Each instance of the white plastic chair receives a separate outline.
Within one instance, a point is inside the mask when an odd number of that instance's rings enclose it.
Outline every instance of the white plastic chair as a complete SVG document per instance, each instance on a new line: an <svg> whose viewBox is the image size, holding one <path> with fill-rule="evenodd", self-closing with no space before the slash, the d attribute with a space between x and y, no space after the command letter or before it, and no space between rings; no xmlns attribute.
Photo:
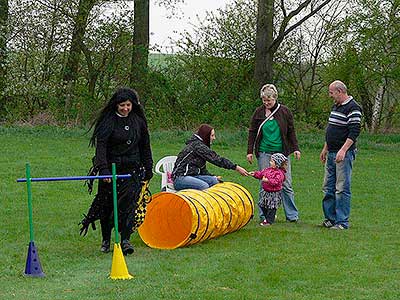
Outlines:
<svg viewBox="0 0 400 300"><path fill-rule="evenodd" d="M160 175L162 176L161 181L161 190L164 191L175 192L171 176L177 156L167 156L162 158L161 158L157 163L155 167L155 172Z"/></svg>

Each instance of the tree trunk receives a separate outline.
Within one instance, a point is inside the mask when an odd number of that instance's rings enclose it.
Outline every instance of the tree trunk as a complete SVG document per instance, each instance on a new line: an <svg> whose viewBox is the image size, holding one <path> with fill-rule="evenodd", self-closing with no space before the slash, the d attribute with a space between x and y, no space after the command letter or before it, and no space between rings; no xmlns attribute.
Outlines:
<svg viewBox="0 0 400 300"><path fill-rule="evenodd" d="M68 116L68 113L72 105L72 101L74 85L74 81L76 80L78 71L81 48L81 43L83 43L83 39L85 34L88 18L91 10L95 4L97 0L80 0L79 2L77 14L75 19L75 23L71 42L71 46L69 52L63 74L64 89L64 112L65 116Z"/></svg>
<svg viewBox="0 0 400 300"><path fill-rule="evenodd" d="M273 68L272 64L273 64L274 53L272 53L270 48L272 44L273 40L273 31L274 9L274 0L258 0L258 6L257 23L256 38L255 65L254 78L258 88L261 88L264 83L271 82L273 75Z"/></svg>
<svg viewBox="0 0 400 300"><path fill-rule="evenodd" d="M398 104L394 103L390 105L389 106L387 109L387 116L383 119L385 119L385 131L389 133L393 126L393 120L396 115L397 105Z"/></svg>
<svg viewBox="0 0 400 300"><path fill-rule="evenodd" d="M58 14L57 16L57 9L55 8L52 13L50 34L46 43L44 59L42 71L43 72L42 79L42 84L46 82L50 79L51 69L52 67L50 62L52 54L53 54L54 38L56 30ZM57 7L56 5L55 3L55 7Z"/></svg>
<svg viewBox="0 0 400 300"><path fill-rule="evenodd" d="M376 94L373 109L371 124L371 131L374 133L376 133L379 125L379 118L382 107L384 93L385 91L385 87L382 83L382 85L380 85Z"/></svg>
<svg viewBox="0 0 400 300"><path fill-rule="evenodd" d="M276 33L276 37L274 39L274 19L275 11L274 0L258 0L258 7L256 39L255 64L254 79L259 88L267 82L271 82L273 78L273 67L274 57L276 52L283 41L288 34L318 12L324 7L333 0L316 1L306 0L298 4L298 6L289 12L286 9L284 0L280 0L279 4L283 18ZM311 9L296 20L295 17L307 9L308 7ZM278 1L276 1L276 5L278 5Z"/></svg>
<svg viewBox="0 0 400 300"><path fill-rule="evenodd" d="M8 0L0 0L0 116L3 116L5 113L5 107L6 97L5 93L6 83L6 70L7 72L6 64L6 60L7 48L6 48L8 29Z"/></svg>
<svg viewBox="0 0 400 300"><path fill-rule="evenodd" d="M146 91L142 88L147 72L148 66L149 44L149 0L135 0L134 5L134 31L132 51L132 56L130 78L130 83L138 92L142 99Z"/></svg>

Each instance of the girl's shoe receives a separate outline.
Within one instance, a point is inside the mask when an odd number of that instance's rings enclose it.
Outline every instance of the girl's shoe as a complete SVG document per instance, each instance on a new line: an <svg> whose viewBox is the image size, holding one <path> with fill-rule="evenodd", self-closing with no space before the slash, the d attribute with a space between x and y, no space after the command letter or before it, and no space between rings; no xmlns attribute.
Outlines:
<svg viewBox="0 0 400 300"><path fill-rule="evenodd" d="M265 218L260 224L260 226L271 226L271 225Z"/></svg>

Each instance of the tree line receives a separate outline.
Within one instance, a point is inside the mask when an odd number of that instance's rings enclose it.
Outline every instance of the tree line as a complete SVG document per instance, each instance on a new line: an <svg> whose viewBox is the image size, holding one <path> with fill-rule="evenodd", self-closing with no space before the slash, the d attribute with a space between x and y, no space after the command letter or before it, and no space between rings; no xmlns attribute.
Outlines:
<svg viewBox="0 0 400 300"><path fill-rule="evenodd" d="M258 91L263 84L269 82L275 83L280 93L279 100L290 107L300 127L323 128L332 102L327 96L327 84L338 78L347 84L350 92L364 109L364 127L371 131L392 130L399 127L399 32L400 0L233 0L225 7L206 16L192 33L184 32L175 43L177 51L169 54L155 54L159 49L149 46L149 0L122 1L88 0L0 0L0 118L3 123L19 122L84 126L90 122L117 86L131 86L140 93L151 128L175 128L188 129L205 122L228 128L246 127L252 112L260 104ZM158 0L158 5L166 6L173 14L185 0Z"/></svg>

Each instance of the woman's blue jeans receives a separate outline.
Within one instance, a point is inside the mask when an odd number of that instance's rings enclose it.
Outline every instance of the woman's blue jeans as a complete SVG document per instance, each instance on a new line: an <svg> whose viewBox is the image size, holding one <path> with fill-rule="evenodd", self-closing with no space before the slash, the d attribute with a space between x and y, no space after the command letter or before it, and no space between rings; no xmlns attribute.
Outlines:
<svg viewBox="0 0 400 300"><path fill-rule="evenodd" d="M324 197L322 203L323 210L325 218L336 224L339 224L347 228L349 227L349 221L351 202L351 178L353 161L355 158L355 150L350 150L346 152L344 160L338 163L335 162L337 152L328 152L325 164L325 173L323 187Z"/></svg>
<svg viewBox="0 0 400 300"><path fill-rule="evenodd" d="M285 173L286 178L283 184L282 195L282 200L286 218L286 220L290 221L294 221L298 220L299 216L298 210L295 204L294 199L294 192L292 187L292 183L291 168L290 158L288 156L288 166L286 174ZM270 160L272 154L261 152L259 152L258 162L258 166L259 170L265 169L270 166ZM259 207L259 213L260 219L265 219L261 209ZM260 185L260 193L262 190L261 183Z"/></svg>
<svg viewBox="0 0 400 300"><path fill-rule="evenodd" d="M198 175L196 176L183 176L177 177L174 181L174 186L175 190L191 189L202 190L206 189L218 183L218 179L214 176L208 175Z"/></svg>

